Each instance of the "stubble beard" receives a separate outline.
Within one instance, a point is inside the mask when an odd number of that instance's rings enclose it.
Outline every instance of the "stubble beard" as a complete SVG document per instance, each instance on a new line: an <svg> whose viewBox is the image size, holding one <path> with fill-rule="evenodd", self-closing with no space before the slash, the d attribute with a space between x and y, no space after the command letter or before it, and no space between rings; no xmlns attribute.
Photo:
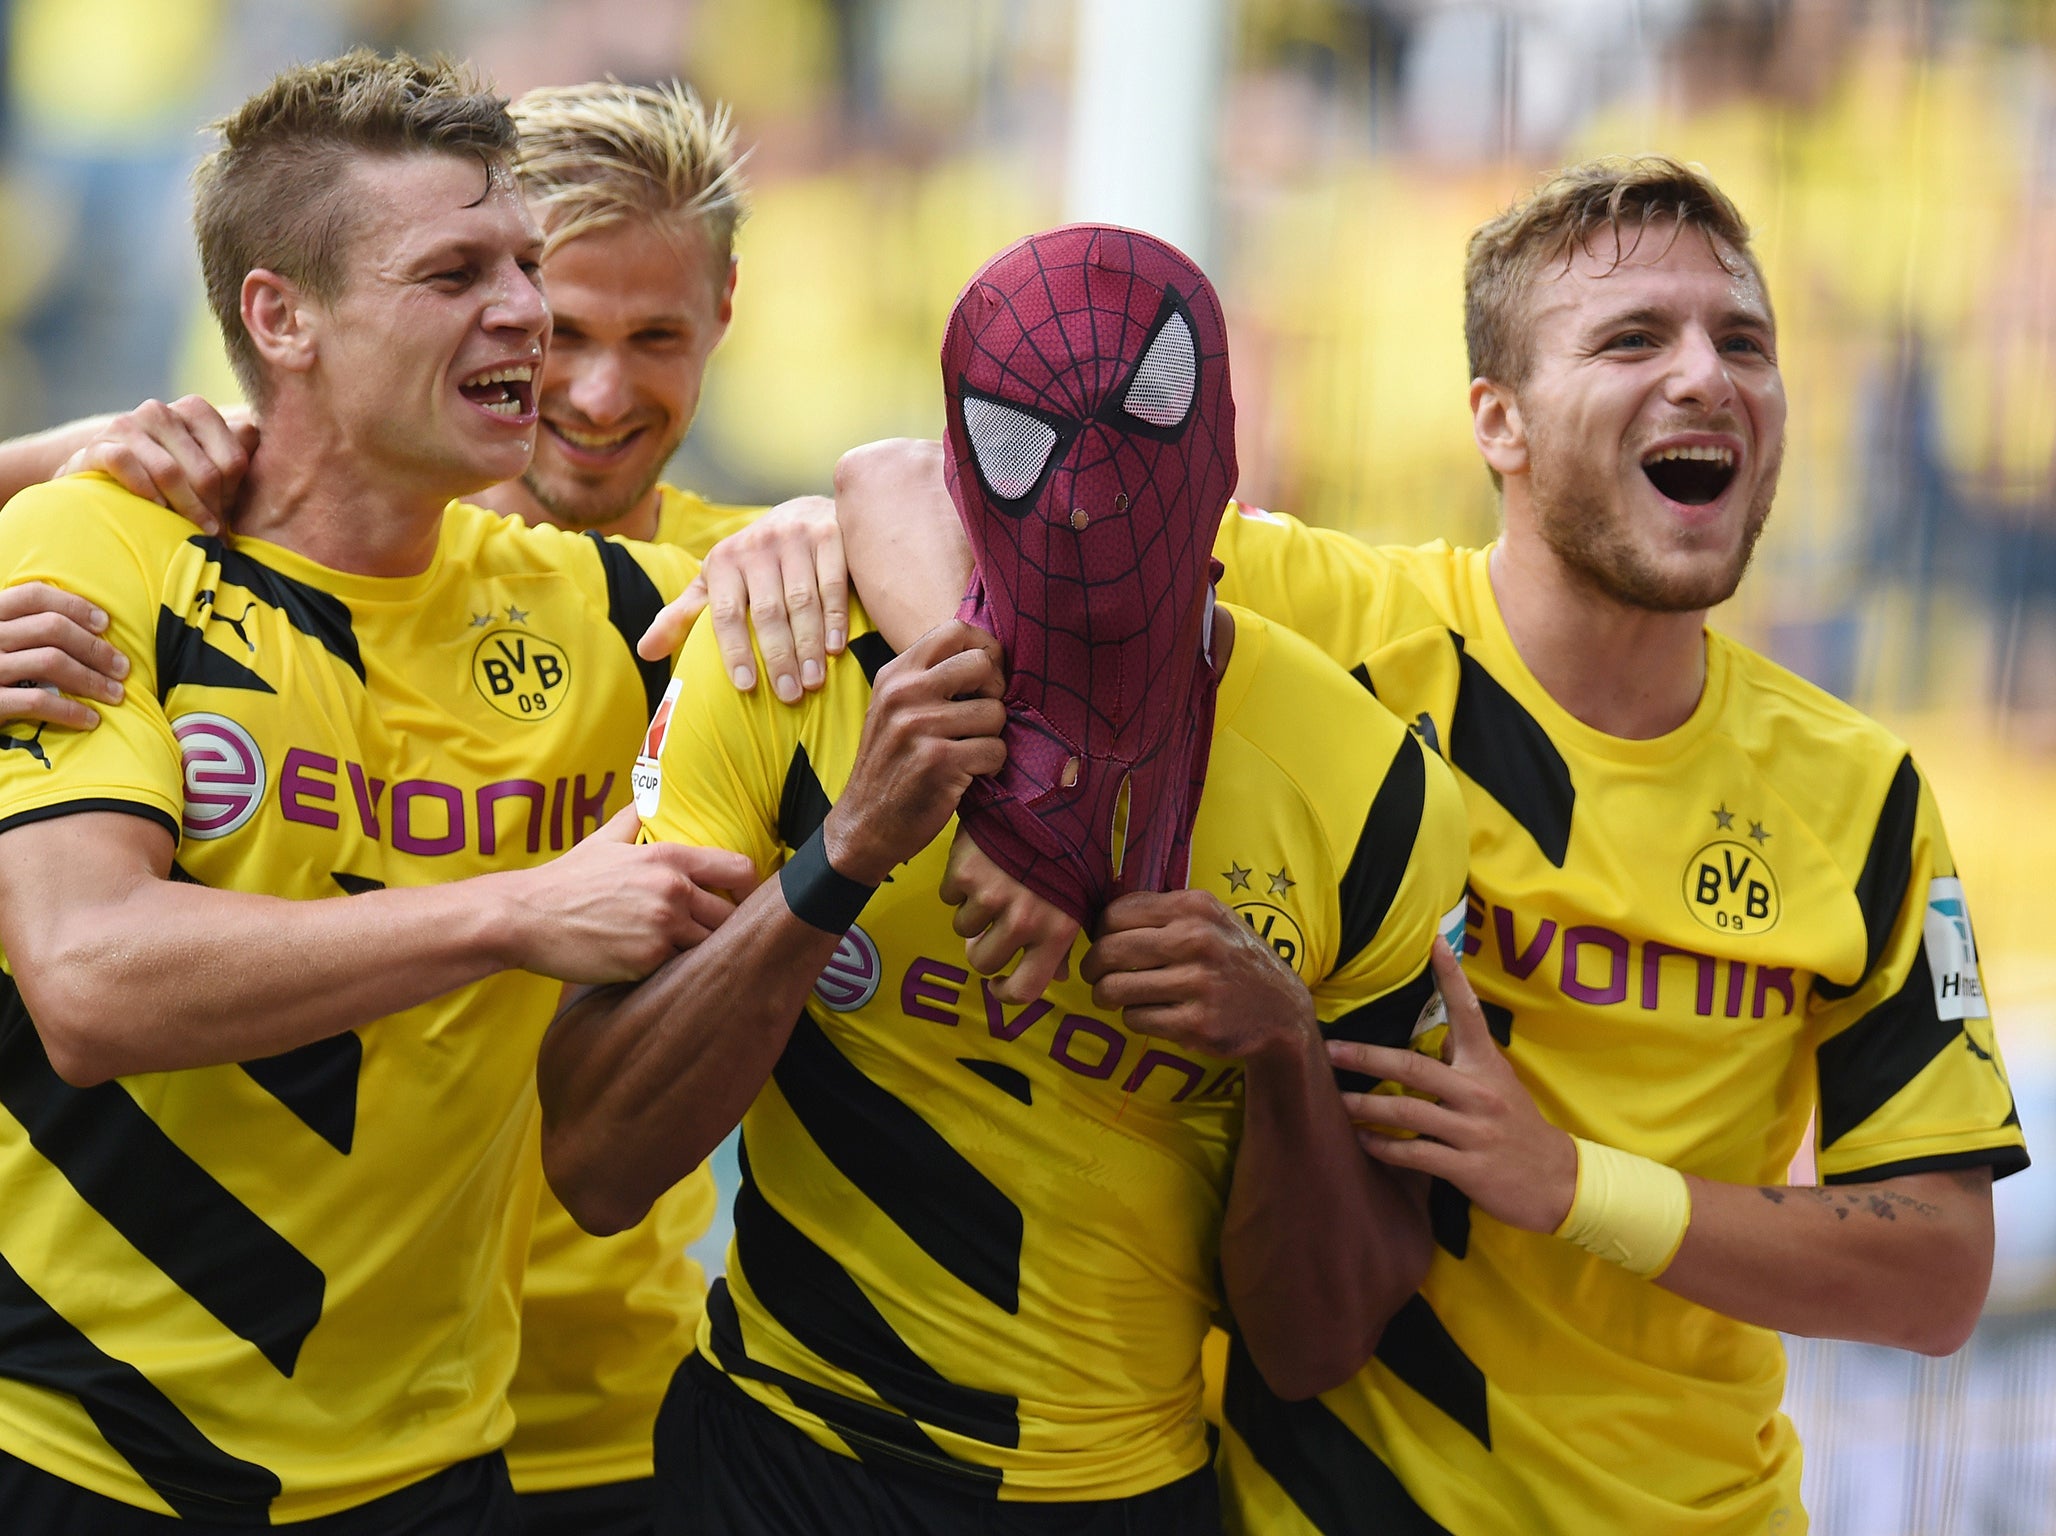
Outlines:
<svg viewBox="0 0 2056 1536"><path fill-rule="evenodd" d="M1708 610L1731 597L1745 574L1775 498L1782 452L1766 462L1748 508L1733 558L1718 568L1669 573L1643 555L1621 514L1581 476L1560 484L1538 470L1531 479L1530 492L1538 533L1555 556L1580 583L1618 605L1647 612L1674 613Z"/></svg>
<svg viewBox="0 0 2056 1536"><path fill-rule="evenodd" d="M661 479L663 472L683 440L682 432L655 458L645 480L624 500L609 499L603 502L597 499L601 492L595 491L579 496L566 496L553 491L537 471L533 460L522 476L523 487L546 511L563 525L585 529L608 526L628 516L637 509Z"/></svg>

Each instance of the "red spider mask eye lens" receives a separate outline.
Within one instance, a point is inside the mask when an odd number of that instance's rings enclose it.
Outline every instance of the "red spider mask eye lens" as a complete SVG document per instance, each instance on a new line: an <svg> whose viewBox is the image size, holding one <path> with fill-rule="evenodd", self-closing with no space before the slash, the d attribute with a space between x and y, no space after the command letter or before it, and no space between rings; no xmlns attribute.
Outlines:
<svg viewBox="0 0 2056 1536"><path fill-rule="evenodd" d="M1190 322L1179 308L1169 306L1122 396L1122 408L1133 417L1156 428L1168 430L1182 426L1193 405L1197 380L1197 351Z"/></svg>
<svg viewBox="0 0 2056 1536"><path fill-rule="evenodd" d="M1044 417L992 398L965 391L962 403L965 430L980 477L990 497L1002 503L1020 503L1031 497L1039 487L1065 433Z"/></svg>

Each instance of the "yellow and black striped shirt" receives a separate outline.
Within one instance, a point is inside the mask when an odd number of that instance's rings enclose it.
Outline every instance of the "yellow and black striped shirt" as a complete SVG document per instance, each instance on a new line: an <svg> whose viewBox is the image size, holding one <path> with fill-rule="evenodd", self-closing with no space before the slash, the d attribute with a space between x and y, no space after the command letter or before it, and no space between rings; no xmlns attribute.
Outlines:
<svg viewBox="0 0 2056 1536"><path fill-rule="evenodd" d="M131 1077L83 1090L58 1080L10 979L0 1000L0 1449L75 1483L144 1509L236 1523L300 1520L366 1502L505 1441L520 1281L537 1191L533 1060L558 984L517 971L271 1059ZM0 735L0 828L100 809L152 819L177 838L175 879L312 901L541 863L626 804L634 750L669 668L638 663L631 646L661 601L697 569L688 554L536 529L461 504L446 511L433 564L417 577L382 579L337 572L254 538L227 544L94 476L26 491L0 516L0 568L10 580L43 579L94 601L113 617L109 638L133 661L126 702L87 734L47 725Z"/></svg>
<svg viewBox="0 0 2056 1536"><path fill-rule="evenodd" d="M1455 769L1472 825L1466 971L1512 1064L1553 1124L1709 1179L1780 1185L1817 1104L1817 1166L1827 1184L1978 1165L2009 1174L2028 1161L1985 1004L1968 915L1933 799L1902 745L1857 712L1718 634L1708 633L1705 693L1687 723L1652 741L1605 737L1560 709L1522 663L1492 597L1487 551L1376 548L1279 517L1230 513L1217 549L1228 568L1222 591L1311 637L1435 746ZM1698 1306L1556 1238L1502 1226L1438 1183L1431 1204L1438 1245L1428 1278L1356 1380L1312 1403L1277 1402L1245 1362L1230 1360L1221 1461L1231 1530L1276 1535L1454 1531L1473 1536L1614 1531L1674 1536L1803 1531L1797 1441L1779 1408L1785 1367L1777 1336Z"/></svg>
<svg viewBox="0 0 2056 1536"><path fill-rule="evenodd" d="M1217 1242L1241 1120L1241 1067L1138 1035L1101 1010L1075 975L1025 1007L1005 1007L972 972L937 889L954 824L878 890L821 975L784 1055L743 1121L744 1167L727 1278L711 1292L700 1348L751 1396L833 1451L933 1474L1006 1501L1077 1501L1127 1497L1205 1466L1198 1351L1219 1299ZM1207 782L1193 838L1192 882L1235 908L1308 983L1328 1029L1403 1044L1430 997L1425 958L1441 918L1460 921L1464 836L1455 788L1444 766L1358 686L1297 637L1243 612L1219 695ZM825 689L794 709L728 689L711 632L693 636L679 665L645 836L734 848L769 872L817 828L851 772L875 673L891 654L859 614Z"/></svg>

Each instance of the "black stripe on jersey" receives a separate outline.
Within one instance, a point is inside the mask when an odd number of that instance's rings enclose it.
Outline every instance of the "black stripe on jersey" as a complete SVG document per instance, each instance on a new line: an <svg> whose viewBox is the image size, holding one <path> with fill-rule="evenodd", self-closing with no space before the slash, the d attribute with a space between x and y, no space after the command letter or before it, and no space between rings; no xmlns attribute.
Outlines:
<svg viewBox="0 0 2056 1536"><path fill-rule="evenodd" d="M1829 1186L1876 1182L1919 1173L1961 1170L1980 1167L1991 1167L1994 1181L2023 1170L2030 1165L2029 1155L2023 1146L2011 1144L1909 1159L1823 1176L1821 1181ZM2004 1126L2017 1125L2017 1114L2009 1114Z"/></svg>
<svg viewBox="0 0 2056 1536"><path fill-rule="evenodd" d="M858 662L868 682L875 686L878 674L883 667L896 658L897 653L880 633L870 631L856 637L848 642L848 651Z"/></svg>
<svg viewBox="0 0 2056 1536"><path fill-rule="evenodd" d="M1419 741L1410 733L1404 735L1373 800L1338 890L1342 934L1334 968L1341 969L1370 943L1385 919L1402 883L1417 837L1425 800L1425 766Z"/></svg>
<svg viewBox="0 0 2056 1536"><path fill-rule="evenodd" d="M1412 980L1320 1027L1324 1037L1399 1049L1407 1046L1414 1028L1435 989L1431 967L1425 967ZM1380 1081L1364 1074L1336 1069L1335 1080L1343 1092L1367 1093Z"/></svg>
<svg viewBox="0 0 2056 1536"><path fill-rule="evenodd" d="M1912 877L1914 840L1920 791L1919 775L1909 755L1902 758L1883 803L1863 868L1854 888L1868 936L1864 972L1846 987L1818 977L1813 988L1817 996L1833 1000L1848 997L1866 981L1876 967L1898 917Z"/></svg>
<svg viewBox="0 0 2056 1536"><path fill-rule="evenodd" d="M261 1514L283 1489L278 1477L264 1467L234 1457L210 1441L163 1393L134 1367L103 1352L27 1284L4 1258L0 1258L0 1375L74 1397L113 1450L182 1518L230 1523L267 1523Z"/></svg>
<svg viewBox="0 0 2056 1536"><path fill-rule="evenodd" d="M1349 675L1359 683L1372 697L1377 697L1377 691L1372 681L1366 663L1360 662L1349 669Z"/></svg>
<svg viewBox="0 0 2056 1536"><path fill-rule="evenodd" d="M35 1148L66 1177L82 1199L144 1256L226 1327L255 1346L283 1376L292 1376L303 1341L321 1317L326 1280L319 1269L201 1168L164 1133L118 1081L77 1089L57 1077L12 978L0 978L0 1103L22 1124Z"/></svg>
<svg viewBox="0 0 2056 1536"><path fill-rule="evenodd" d="M372 891L386 889L386 883L373 877L362 876L342 871L331 871L331 880L347 895L363 894Z"/></svg>
<svg viewBox="0 0 2056 1536"><path fill-rule="evenodd" d="M347 1155L352 1149L362 1055L361 1039L352 1031L326 1039L314 1041L278 1055L241 1063L242 1069L338 1151Z"/></svg>
<svg viewBox="0 0 2056 1536"><path fill-rule="evenodd" d="M1466 1258L1471 1225L1471 1200L1462 1191L1439 1177L1430 1181L1429 1198L1429 1216L1432 1235L1439 1246L1459 1260Z"/></svg>
<svg viewBox="0 0 2056 1536"><path fill-rule="evenodd" d="M1024 1220L1020 1209L914 1109L868 1077L842 1054L807 1014L802 1014L774 1070L773 1078L796 1117L828 1161L937 1264L1006 1313L1017 1314Z"/></svg>
<svg viewBox="0 0 2056 1536"><path fill-rule="evenodd" d="M1026 1074L1014 1068L979 1058L957 1058L958 1063L977 1076L1024 1104L1032 1106L1032 1084Z"/></svg>
<svg viewBox="0 0 2056 1536"><path fill-rule="evenodd" d="M911 1463L932 1473L942 1471L960 1491L995 1497L1003 1477L999 1469L959 1460L946 1454L916 1422L889 1410L838 1395L792 1374L754 1360L748 1355L728 1281L722 1277L710 1286L705 1306L709 1329L708 1360L730 1376L760 1381L779 1387L795 1405L833 1425L837 1435L865 1462Z"/></svg>
<svg viewBox="0 0 2056 1536"><path fill-rule="evenodd" d="M1962 1022L1937 1018L1931 972L1923 945L1915 951L1912 965L1899 991L1875 1006L1859 1020L1816 1048L1819 1095L1819 1145L1825 1149L1869 1119L1955 1041L1965 1036Z"/></svg>
<svg viewBox="0 0 2056 1536"><path fill-rule="evenodd" d="M636 652L636 643L664 605L663 597L649 575L627 550L592 530L586 535L599 554L607 586L610 620L628 648L645 688L648 714L654 715L666 691L673 668L669 657L648 662Z"/></svg>
<svg viewBox="0 0 2056 1536"><path fill-rule="evenodd" d="M1222 1399L1225 1418L1257 1462L1322 1536L1451 1536L1413 1501L1393 1471L1319 1398L1291 1402L1273 1395L1238 1337L1232 1337Z"/></svg>
<svg viewBox="0 0 2056 1536"><path fill-rule="evenodd" d="M119 799L92 797L66 801L25 811L0 819L0 834L19 827L68 815L101 812L130 814L155 823L167 830L176 842L181 833L178 821L157 806Z"/></svg>
<svg viewBox="0 0 2056 1536"><path fill-rule="evenodd" d="M782 1215L757 1186L744 1148L739 1159L742 1172L733 1210L737 1264L752 1292L779 1326L819 1359L864 1381L883 1401L924 1422L991 1445L1013 1448L1019 1446L1018 1398L952 1383L904 1342L841 1264Z"/></svg>
<svg viewBox="0 0 2056 1536"><path fill-rule="evenodd" d="M1494 799L1533 839L1552 865L1562 868L1567 854L1575 796L1568 764L1539 722L1466 650L1462 636L1450 632L1461 665L1459 687L1450 722L1449 761Z"/></svg>
<svg viewBox="0 0 2056 1536"><path fill-rule="evenodd" d="M779 839L789 848L797 850L823 823L833 804L813 767L803 744L795 744L782 788L778 822Z"/></svg>
<svg viewBox="0 0 2056 1536"><path fill-rule="evenodd" d="M1385 1327L1374 1356L1414 1390L1474 1436L1487 1450L1491 1448L1487 1382L1480 1368L1463 1352L1424 1298L1417 1293L1404 1304Z"/></svg>
<svg viewBox="0 0 2056 1536"><path fill-rule="evenodd" d="M173 688L183 684L248 690L268 694L277 691L261 676L241 662L207 643L202 633L167 608L160 608L156 638L157 695L161 703Z"/></svg>
<svg viewBox="0 0 2056 1536"><path fill-rule="evenodd" d="M1501 1048L1510 1047L1514 1021L1513 1011L1503 1005L1479 998L1479 1006L1487 1025L1488 1031Z"/></svg>
<svg viewBox="0 0 2056 1536"><path fill-rule="evenodd" d="M242 587L267 604L282 611L294 628L318 641L326 650L350 667L361 683L366 677L349 607L338 597L276 571L224 543L219 537L197 536L187 541L203 551L207 559L218 566L222 577Z"/></svg>

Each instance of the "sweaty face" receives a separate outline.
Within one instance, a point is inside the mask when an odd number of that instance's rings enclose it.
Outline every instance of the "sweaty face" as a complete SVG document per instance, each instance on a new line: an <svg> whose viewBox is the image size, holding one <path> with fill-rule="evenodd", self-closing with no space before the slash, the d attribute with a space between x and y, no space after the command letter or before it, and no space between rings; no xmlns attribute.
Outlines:
<svg viewBox="0 0 2056 1536"><path fill-rule="evenodd" d="M1628 607L1667 612L1705 609L1733 594L1769 512L1781 463L1786 407L1770 308L1757 275L1727 249L1719 256L1698 231L1654 223L1616 266L1610 237L1601 236L1598 253L1580 251L1567 270L1549 269L1534 287L1533 365L1517 396L1529 457L1528 497L1536 531L1558 560L1597 590Z"/></svg>
<svg viewBox="0 0 2056 1536"><path fill-rule="evenodd" d="M545 269L555 326L540 397L541 432L524 484L548 512L568 525L589 527L611 523L629 514L653 486L690 425L698 403L707 360L727 329L734 277L697 221L680 224L619 223L578 236L549 254Z"/></svg>
<svg viewBox="0 0 2056 1536"><path fill-rule="evenodd" d="M362 158L350 172L358 210L347 248L342 289L333 303L313 309L319 333L314 383L355 458L369 469L447 497L468 494L521 473L532 451L537 425L535 386L550 325L540 286L540 233L506 174L469 155L425 153Z"/></svg>

